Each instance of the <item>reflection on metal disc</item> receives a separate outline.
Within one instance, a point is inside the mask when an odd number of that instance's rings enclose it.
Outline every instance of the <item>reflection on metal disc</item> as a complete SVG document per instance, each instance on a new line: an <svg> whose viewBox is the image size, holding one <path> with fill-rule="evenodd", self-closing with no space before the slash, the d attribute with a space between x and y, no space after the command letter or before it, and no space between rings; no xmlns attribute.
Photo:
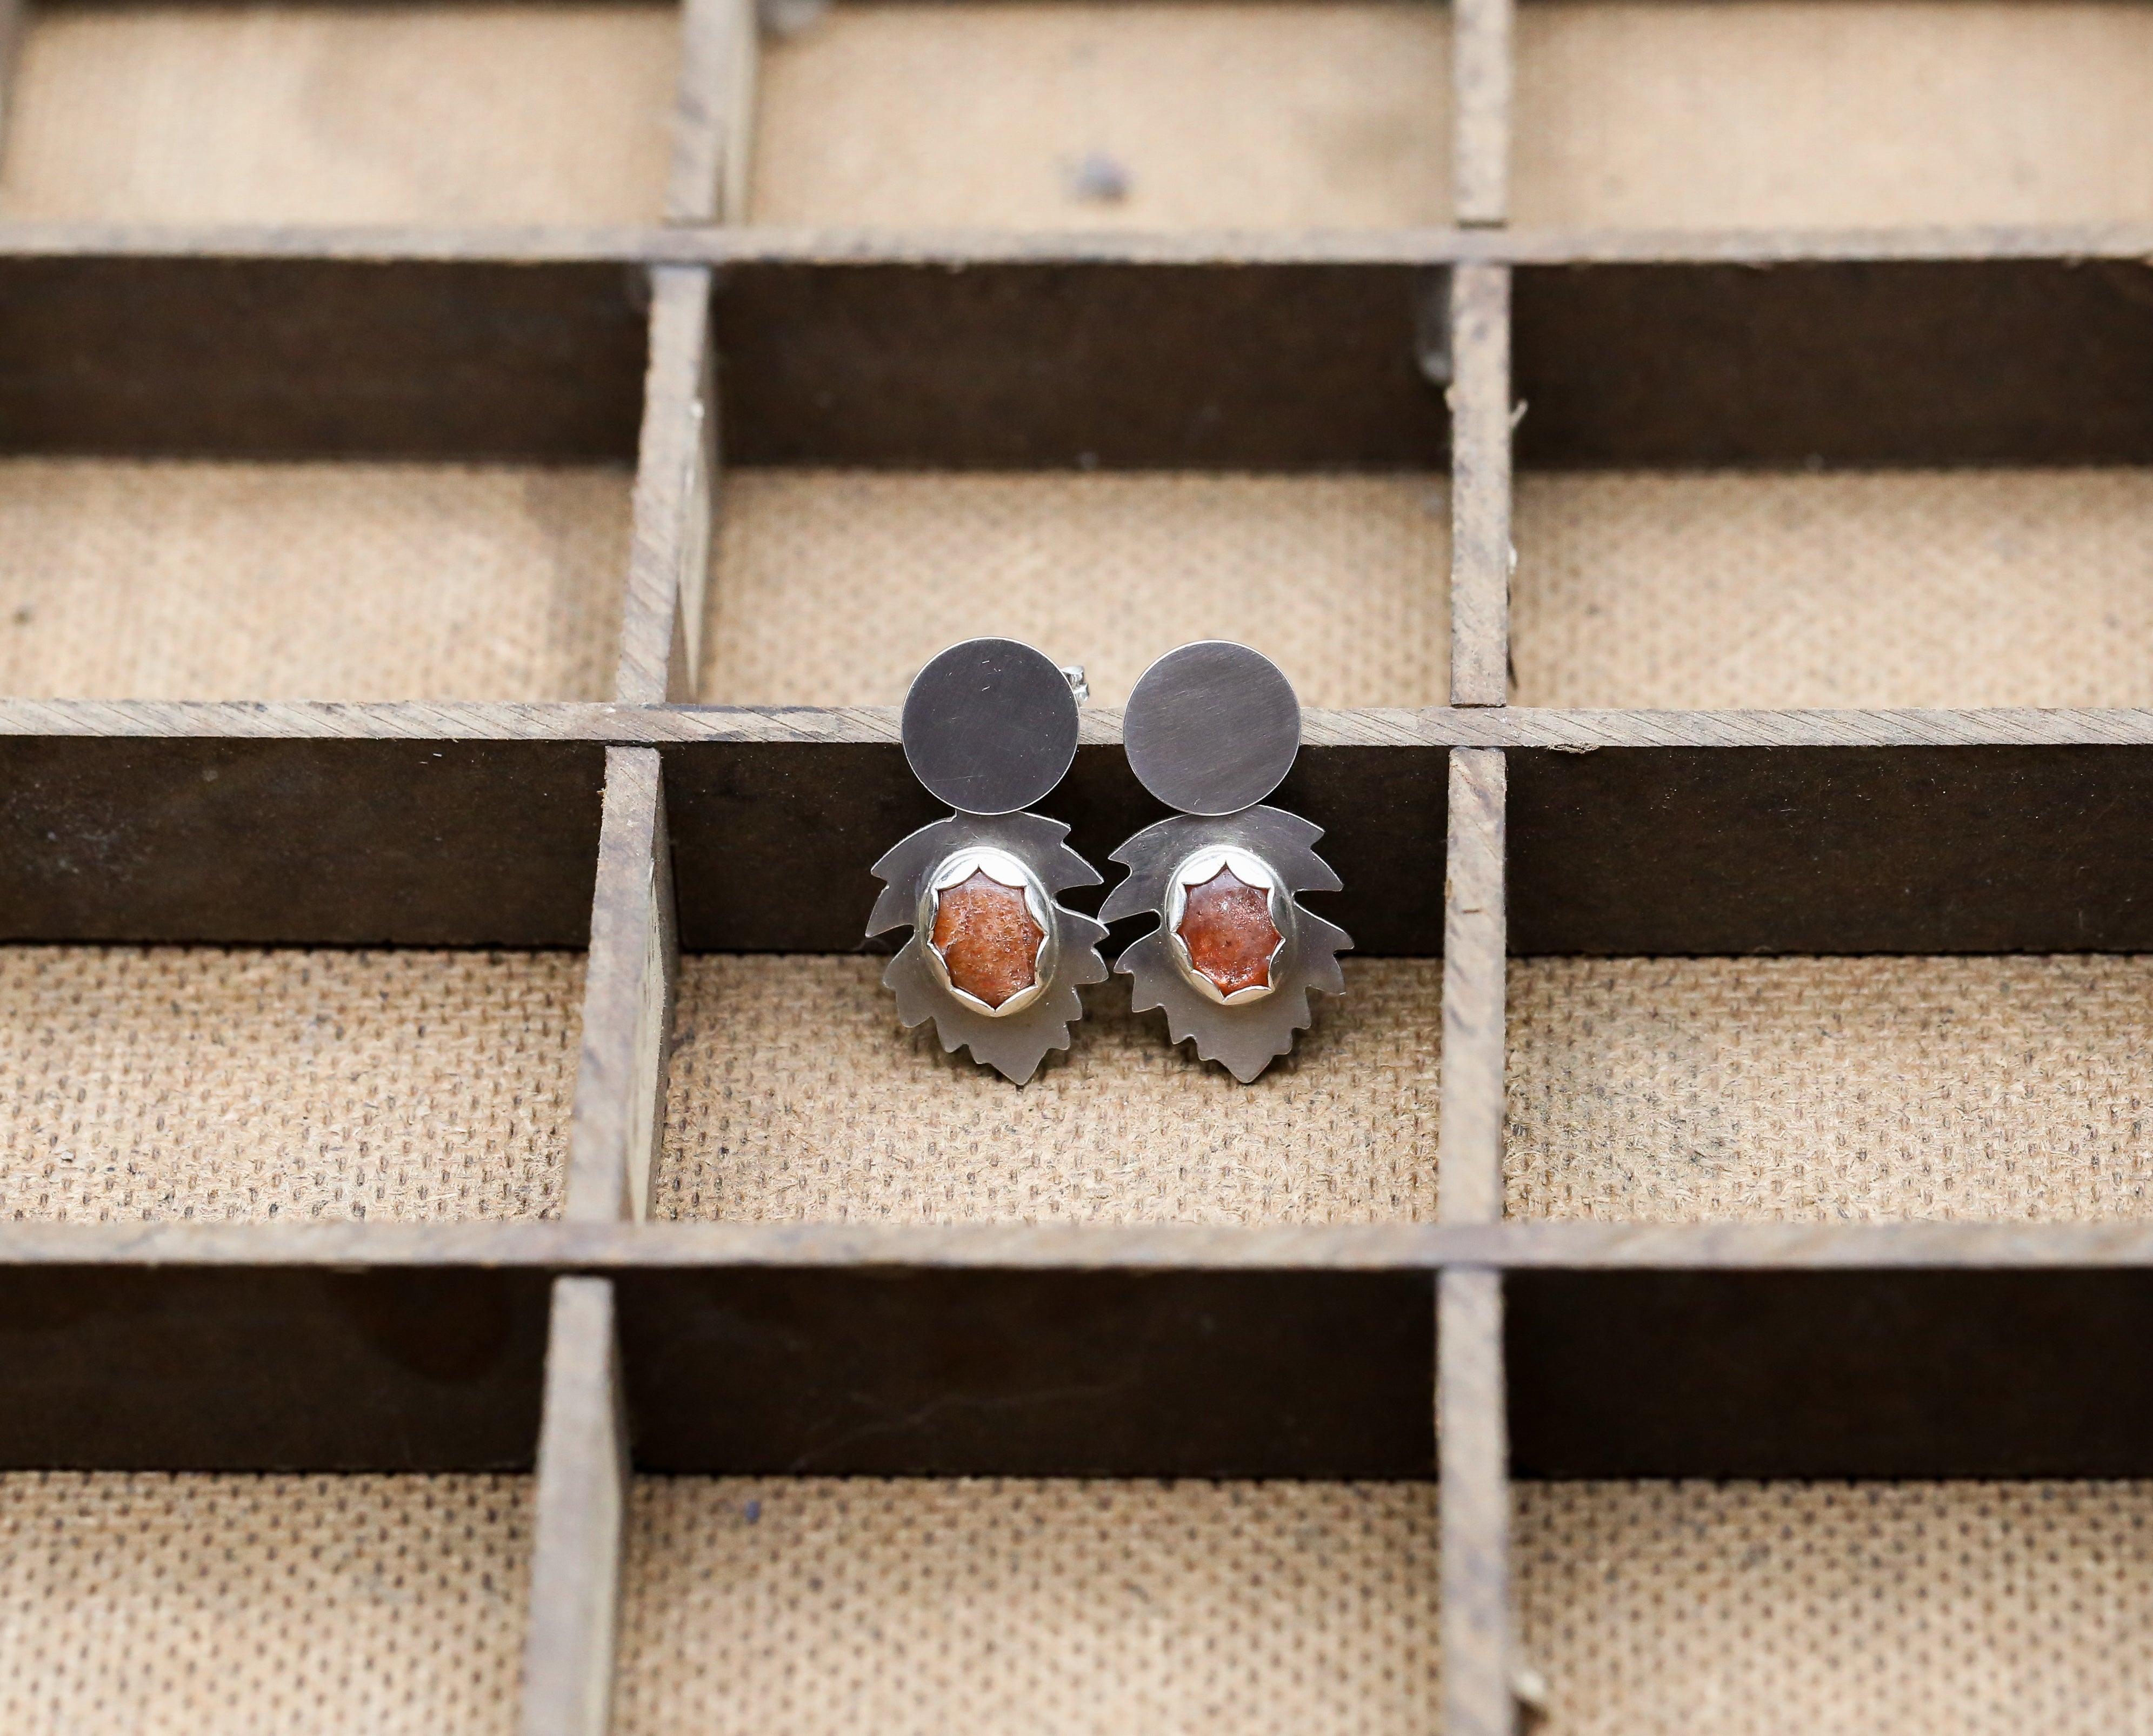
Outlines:
<svg viewBox="0 0 2153 1736"><path fill-rule="evenodd" d="M908 762L920 782L935 797L962 812L990 816L1016 812L1041 800L1059 783L1073 761L1079 728L1077 701L1061 669L1044 654L1019 641L983 638L959 644L934 658L913 681L903 710L902 738Z"/></svg>
<svg viewBox="0 0 2153 1736"><path fill-rule="evenodd" d="M1185 644L1153 663L1136 685L1124 714L1124 741L1128 761L1140 782L1159 800L1186 813L1215 817L1234 813L1264 800L1285 779L1300 743L1300 708L1290 683L1276 665L1260 653L1234 643L1214 640Z"/></svg>

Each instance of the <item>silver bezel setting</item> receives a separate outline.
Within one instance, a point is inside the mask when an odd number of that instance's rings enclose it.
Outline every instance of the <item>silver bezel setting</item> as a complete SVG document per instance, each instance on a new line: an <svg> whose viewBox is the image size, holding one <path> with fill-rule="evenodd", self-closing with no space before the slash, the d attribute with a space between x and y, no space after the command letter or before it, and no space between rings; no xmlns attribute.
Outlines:
<svg viewBox="0 0 2153 1736"><path fill-rule="evenodd" d="M970 846L949 854L923 880L915 929L923 955L939 984L959 1004L984 1017L1005 1018L1024 1011L1046 994L1058 961L1058 929L1051 899L1036 874L1011 853L990 846ZM1033 983L995 1007L957 986L950 978L945 957L932 939L940 893L969 879L977 871L1000 885L1021 892L1029 914L1043 934L1035 957Z"/></svg>
<svg viewBox="0 0 2153 1736"><path fill-rule="evenodd" d="M1227 817L1178 816L1159 822L1125 841L1111 857L1130 871L1102 904L1098 919L1104 924L1150 914L1159 924L1125 947L1114 969L1133 978L1132 1006L1138 1012L1163 1008L1174 1041L1194 1039L1199 1057L1220 1063L1245 1084L1293 1046L1294 1033L1311 1023L1312 994L1342 995L1346 988L1336 955L1352 944L1346 933L1300 903L1297 893L1339 889L1339 878L1312 850L1322 830L1303 818L1260 804ZM1272 960L1272 992L1232 1005L1202 990L1182 965L1169 924L1186 909L1185 891L1178 901L1174 893L1184 873L1209 856L1231 862L1235 853L1263 868L1275 895L1287 903L1289 923L1279 924L1285 942Z"/></svg>
<svg viewBox="0 0 2153 1736"><path fill-rule="evenodd" d="M1266 999L1280 986L1280 963L1290 948L1295 905L1277 873L1259 858L1230 846L1213 846L1186 856L1170 874L1168 897L1162 915L1169 953L1183 976L1197 991L1222 1006L1239 1006ZM1244 884L1265 893L1267 910L1280 939L1267 959L1267 982L1227 994L1196 967L1180 931L1188 890L1208 883L1223 868L1231 872Z"/></svg>

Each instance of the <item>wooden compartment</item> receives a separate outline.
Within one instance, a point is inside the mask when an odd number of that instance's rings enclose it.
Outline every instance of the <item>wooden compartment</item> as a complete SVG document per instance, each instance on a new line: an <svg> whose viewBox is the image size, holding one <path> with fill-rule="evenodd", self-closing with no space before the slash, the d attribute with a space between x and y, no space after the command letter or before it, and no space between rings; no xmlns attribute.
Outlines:
<svg viewBox="0 0 2153 1736"><path fill-rule="evenodd" d="M383 8L354 4L67 3L28 7L7 99L4 147L0 149L0 217L129 224L492 225L655 221L664 198L679 27L675 8L654 4L466 0Z"/></svg>
<svg viewBox="0 0 2153 1736"><path fill-rule="evenodd" d="M578 954L12 946L1 949L0 1216L69 1222L433 1221L557 1216L579 1033L583 960Z"/></svg>
<svg viewBox="0 0 2153 1736"><path fill-rule="evenodd" d="M621 582L628 549L629 478L626 470L598 466L75 458L0 459L0 690L14 696L167 700L596 700L609 695L618 654Z"/></svg>
<svg viewBox="0 0 2153 1736"><path fill-rule="evenodd" d="M8 1669L0 1673L0 1718L11 1731L124 1736L147 1729L244 1731L359 1729L415 1736L445 1729L504 1736L516 1728L520 1632L527 1601L531 1479L525 1476L270 1476L11 1472L0 1475L0 1594L10 1612Z"/></svg>
<svg viewBox="0 0 2153 1736"><path fill-rule="evenodd" d="M2141 706L2153 701L2153 470L2109 466L1941 471L1526 472L1518 479L1512 629L1515 704L1640 708Z"/></svg>
<svg viewBox="0 0 2153 1736"><path fill-rule="evenodd" d="M1518 8L1514 219L1519 223L1638 229L1743 229L2144 222L2153 219L2153 165L2140 146L2144 115L2153 104L2153 16L2126 0L1528 0Z"/></svg>
<svg viewBox="0 0 2153 1736"><path fill-rule="evenodd" d="M1235 612L1240 636L1280 662L1306 706L1437 705L1448 700L1449 496L1442 476L1006 472L977 475L752 468L728 475L702 637L701 699L714 705L898 705L917 669L952 642L990 633L1016 637L1086 669L1094 704L1118 706L1149 661L1180 644L1217 634L1222 608Z"/></svg>
<svg viewBox="0 0 2153 1736"><path fill-rule="evenodd" d="M1435 1217L1441 961L1346 957L1346 996L1320 999L1316 1024L1253 1087L1168 1041L1163 1014L1132 1015L1125 977L1086 990L1087 1017L1021 1091L964 1054L944 1055L929 1026L903 1031L876 957L703 955L684 957L664 1157L655 1174L654 1216L756 1221L1412 1222Z"/></svg>
<svg viewBox="0 0 2153 1736"><path fill-rule="evenodd" d="M903 227L1378 228L1440 224L1449 213L1448 13L1420 0L1147 0L1138 4L981 0L925 4L839 1L764 51L750 220L771 225Z"/></svg>
<svg viewBox="0 0 2153 1736"><path fill-rule="evenodd" d="M1866 1727L1901 1732L2005 1733L2033 1726L2079 1733L2131 1728L2146 1717L2146 1606L2153 1586L2153 1487L2141 1482L1520 1483L1515 1538L1523 1661L1545 1680L1548 1728L1585 1736L1708 1729L1749 1732Z"/></svg>
<svg viewBox="0 0 2153 1736"><path fill-rule="evenodd" d="M1872 1219L2113 1219L2153 1214L2144 1128L2153 1082L2153 960L2144 956L2069 955L1986 957L1532 959L1511 965L1506 1194L1510 1216L1611 1221L1836 1221Z"/></svg>
<svg viewBox="0 0 2153 1736"><path fill-rule="evenodd" d="M615 1728L639 1736L682 1732L997 1729L1013 1731L1387 1729L1428 1726L1439 1705L1435 1491L1430 1484L775 1479L638 1479L627 1550Z"/></svg>

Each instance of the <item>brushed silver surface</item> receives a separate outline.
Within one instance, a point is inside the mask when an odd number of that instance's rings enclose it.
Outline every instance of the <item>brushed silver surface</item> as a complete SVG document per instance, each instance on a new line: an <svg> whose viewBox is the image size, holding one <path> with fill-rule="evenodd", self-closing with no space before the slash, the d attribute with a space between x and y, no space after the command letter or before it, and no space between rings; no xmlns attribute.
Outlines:
<svg viewBox="0 0 2153 1736"><path fill-rule="evenodd" d="M903 707L901 730L904 753L914 776L932 794L960 812L989 816L1016 812L1042 799L1060 782L1073 761L1079 731L1078 700L1061 669L1042 654L1019 641L980 638L950 647L929 661L914 680Z"/></svg>
<svg viewBox="0 0 2153 1736"><path fill-rule="evenodd" d="M1248 647L1221 639L1185 644L1157 659L1138 681L1123 714L1123 737L1128 761L1139 781L1160 801L1186 813L1214 817L1230 815L1260 802L1276 788L1293 764L1300 741L1300 708L1290 681L1271 660Z"/></svg>

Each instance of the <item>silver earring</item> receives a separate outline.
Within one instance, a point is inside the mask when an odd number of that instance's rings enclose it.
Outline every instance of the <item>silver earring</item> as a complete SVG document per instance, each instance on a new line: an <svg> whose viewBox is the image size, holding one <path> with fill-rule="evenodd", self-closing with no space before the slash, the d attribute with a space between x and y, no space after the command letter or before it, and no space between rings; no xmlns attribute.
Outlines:
<svg viewBox="0 0 2153 1736"><path fill-rule="evenodd" d="M957 812L912 833L885 854L872 871L887 883L871 914L870 937L909 924L914 933L883 975L907 1028L932 1018L945 1051L962 1047L1019 1085L1029 1080L1048 1050L1067 1048L1070 1024L1083 1016L1079 985L1104 980L1103 924L1060 904L1056 893L1101 881L1097 871L1063 843L1068 826L1025 810L1055 789L1072 764L1078 736L1078 704L1070 678L1040 652L1014 640L982 638L940 653L914 680L903 709L902 738L907 761L920 783Z"/></svg>
<svg viewBox="0 0 2153 1736"><path fill-rule="evenodd" d="M1352 945L1346 932L1302 908L1295 893L1341 888L1342 882L1312 849L1323 831L1306 819L1262 804L1289 771L1300 746L1300 706L1285 675L1261 654L1229 641L1204 641L1183 646L1156 661L1138 681L1124 712L1124 742L1130 766L1148 792L1181 812L1128 838L1110 858L1130 870L1102 908L1103 921L1153 914L1159 926L1122 951L1114 969L1132 977L1135 1010L1164 1009L1173 1041L1194 1037L1199 1057L1221 1061L1243 1084L1255 1080L1311 1021L1310 991L1343 995L1344 980L1336 954Z"/></svg>

